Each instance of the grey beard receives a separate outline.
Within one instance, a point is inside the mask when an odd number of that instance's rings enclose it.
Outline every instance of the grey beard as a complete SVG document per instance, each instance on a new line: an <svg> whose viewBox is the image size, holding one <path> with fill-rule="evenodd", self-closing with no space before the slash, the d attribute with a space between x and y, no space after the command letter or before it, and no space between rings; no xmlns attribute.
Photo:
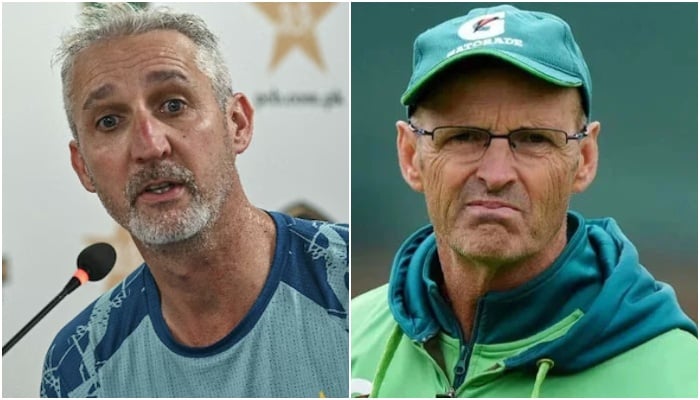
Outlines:
<svg viewBox="0 0 700 400"><path fill-rule="evenodd" d="M151 218L146 216L140 215L136 209L130 208L127 225L132 235L142 242L148 245L163 245L175 243L189 239L203 230L215 220L217 212L211 205L203 204L198 197L195 202L177 215L173 215L168 218Z"/></svg>
<svg viewBox="0 0 700 400"><path fill-rule="evenodd" d="M92 175L88 170L88 174L94 186L98 188L97 193L107 210L114 219L122 224L136 239L149 246L161 246L181 242L192 238L210 227L218 218L228 193L225 187L221 186L215 187L211 197L205 199L202 193L194 181L194 176L191 171L172 162L167 161L147 168L136 174L129 183L125 191L125 195L130 205L125 220L119 217L113 202L103 196ZM181 182L192 197L191 204L181 211L166 211L161 214L154 212L150 215L140 212L136 207L136 199L140 189L148 179L166 178Z"/></svg>
<svg viewBox="0 0 700 400"><path fill-rule="evenodd" d="M195 182L192 172L176 164L166 163L156 168L144 171L133 179L127 190L127 198L131 199L131 205L128 215L127 226L132 235L145 244L153 246L172 244L189 239L205 230L215 222L218 217L226 197L227 191L224 187L215 187L211 198L205 198ZM154 214L150 215L140 213L135 207L136 194L134 188L141 186L141 182L154 177L172 177L181 180L192 197L191 204L185 209L179 212L167 211L161 215Z"/></svg>

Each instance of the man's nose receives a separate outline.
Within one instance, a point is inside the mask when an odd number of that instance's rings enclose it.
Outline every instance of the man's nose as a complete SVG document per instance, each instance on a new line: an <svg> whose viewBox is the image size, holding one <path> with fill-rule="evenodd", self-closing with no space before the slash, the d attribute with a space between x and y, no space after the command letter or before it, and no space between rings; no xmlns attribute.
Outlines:
<svg viewBox="0 0 700 400"><path fill-rule="evenodd" d="M508 140L504 139L493 139L485 151L479 162L476 175L479 180L483 182L489 192L494 192L500 190L517 179L517 175L514 167L515 162L514 155Z"/></svg>
<svg viewBox="0 0 700 400"><path fill-rule="evenodd" d="M166 158L170 155L172 151L168 135L168 127L148 112L145 111L137 113L132 127L131 144L131 152L132 158L138 162L147 162L153 160Z"/></svg>

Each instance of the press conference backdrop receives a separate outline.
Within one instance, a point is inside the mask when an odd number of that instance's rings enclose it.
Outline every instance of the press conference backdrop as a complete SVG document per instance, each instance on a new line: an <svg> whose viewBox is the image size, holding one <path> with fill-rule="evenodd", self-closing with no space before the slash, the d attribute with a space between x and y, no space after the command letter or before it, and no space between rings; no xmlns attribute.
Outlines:
<svg viewBox="0 0 700 400"><path fill-rule="evenodd" d="M238 159L238 166L245 189L251 201L261 208L278 210L300 201L310 205L337 221L349 220L349 3L317 4L172 3L172 9L199 14L220 38L225 58L231 70L234 90L246 93L256 109L254 137L251 146ZM2 201L2 251L9 264L9 273L2 292L2 338L4 344L63 287L75 269L75 258L82 248L93 241L102 240L114 243L118 253L117 269L125 274L139 263L140 258L127 237L107 215L96 196L83 189L70 166L68 143L71 136L64 116L61 94L59 66L50 68L50 59L60 34L74 24L81 5L74 3L2 4ZM44 355L57 331L106 288L105 282L89 283L76 291L55 309L2 359L2 393L4 397L38 397Z"/></svg>
<svg viewBox="0 0 700 400"><path fill-rule="evenodd" d="M569 22L591 70L593 85L593 119L601 121L599 171L596 180L586 192L574 197L571 207L589 217L613 216L638 248L642 263L659 279L670 282L675 288L685 310L697 320L697 217L698 59L697 4L517 3L517 7L554 13ZM470 9L495 3L432 3L388 4L352 3L351 34L352 105L351 134L352 188L352 294L356 295L387 281L394 251L409 234L428 221L422 196L410 190L401 177L396 157L394 121L405 118L405 111L398 101L410 78L413 40L418 34L444 20L466 14Z"/></svg>

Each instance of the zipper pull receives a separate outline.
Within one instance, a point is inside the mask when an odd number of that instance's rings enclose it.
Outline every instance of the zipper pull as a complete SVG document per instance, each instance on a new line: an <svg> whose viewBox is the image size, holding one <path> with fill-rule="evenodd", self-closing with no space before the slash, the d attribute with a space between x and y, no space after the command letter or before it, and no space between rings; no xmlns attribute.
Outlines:
<svg viewBox="0 0 700 400"><path fill-rule="evenodd" d="M455 391L454 387L450 387L447 393L445 393L439 394L441 393L436 394L436 398L454 398L455 396Z"/></svg>

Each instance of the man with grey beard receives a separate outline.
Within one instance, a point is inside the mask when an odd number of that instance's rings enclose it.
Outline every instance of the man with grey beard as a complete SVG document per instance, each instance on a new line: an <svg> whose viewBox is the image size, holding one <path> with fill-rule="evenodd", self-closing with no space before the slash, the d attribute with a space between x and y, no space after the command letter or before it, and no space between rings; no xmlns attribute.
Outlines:
<svg viewBox="0 0 700 400"><path fill-rule="evenodd" d="M236 167L236 156L247 149L253 133L253 109L244 93L234 93L216 39L199 17L163 9L139 10L123 3L99 8L85 8L81 25L66 35L56 57L62 65L64 103L73 138L70 144L71 164L86 190L96 193L111 216L129 232L146 262L109 292L101 296L60 331L47 352L41 386L41 397L346 397L348 393L348 226L300 219L258 209L247 200Z"/></svg>

